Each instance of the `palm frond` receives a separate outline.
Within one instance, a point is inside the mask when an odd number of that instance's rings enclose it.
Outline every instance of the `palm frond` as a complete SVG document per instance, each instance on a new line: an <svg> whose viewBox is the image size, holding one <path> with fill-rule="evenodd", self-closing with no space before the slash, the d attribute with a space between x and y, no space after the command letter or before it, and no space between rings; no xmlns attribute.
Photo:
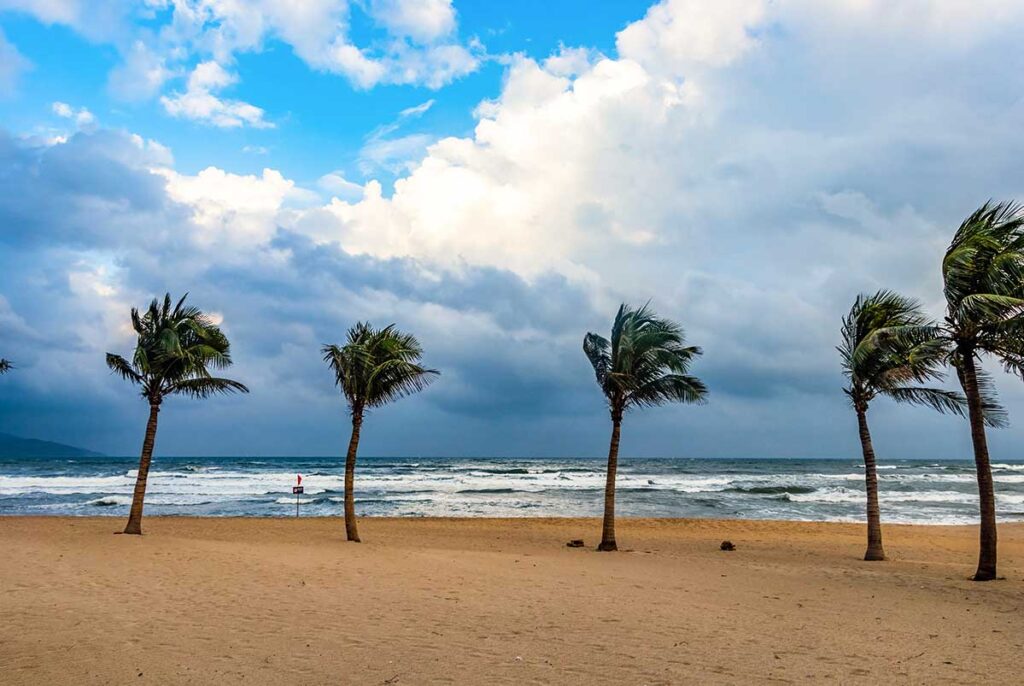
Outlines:
<svg viewBox="0 0 1024 686"><path fill-rule="evenodd" d="M137 338L136 345L130 361L118 355L107 354L107 365L123 378L143 386L143 394L152 399L171 394L181 394L203 398L219 393L248 392L247 388L239 382L211 376L210 369L225 369L231 365L230 344L226 336L200 309L185 304L187 294L175 303L167 293L162 300L153 299L144 313L133 307L131 311L131 322Z"/></svg>
<svg viewBox="0 0 1024 686"><path fill-rule="evenodd" d="M945 254L942 266L947 312L944 335L956 345L949 358L963 383L962 363L968 356L979 363L982 352L994 355L1008 372L1024 377L1024 206L1013 202L996 203L989 201L967 217L957 230ZM1006 410L999 405L992 380L979 364L975 364L986 424L1003 427L1007 422Z"/></svg>
<svg viewBox="0 0 1024 686"><path fill-rule="evenodd" d="M966 400L962 394L950 390L922 387L895 387L887 390L886 395L897 402L926 406L942 413L954 414L962 417L966 415L967 409Z"/></svg>
<svg viewBox="0 0 1024 686"><path fill-rule="evenodd" d="M340 388L353 413L361 413L365 408L380 407L396 400L422 391L439 376L440 372L421 366L419 361L423 353L422 347L413 335L399 331L394 324L376 330L369 322L359 322L348 331L345 345L326 344L322 347L323 358L333 373L336 385Z"/></svg>
<svg viewBox="0 0 1024 686"><path fill-rule="evenodd" d="M1008 413L999 401L994 379L987 371L979 367L974 370L981 399L983 415L986 425L995 428L1006 428L1009 424Z"/></svg>
<svg viewBox="0 0 1024 686"><path fill-rule="evenodd" d="M637 407L652 406L658 406L672 402L692 404L703 404L707 402L708 389L702 381L694 376L675 374L669 374L653 379L637 388L630 394L630 404Z"/></svg>
<svg viewBox="0 0 1024 686"><path fill-rule="evenodd" d="M941 391L910 385L944 379L943 367L949 355L950 345L939 326L925 317L919 302L887 290L882 290L870 295L859 294L842 324L839 350L844 374L849 384L844 390L855 407L865 408L872 399L879 395L887 395L900 402L912 402L940 409L930 399L942 406Z"/></svg>
<svg viewBox="0 0 1024 686"><path fill-rule="evenodd" d="M584 337L583 350L595 371L595 378L613 411L619 413L627 408L659 405L672 402L703 403L708 392L702 381L688 374L692 360L702 354L700 348L686 345L683 330L677 323L658 317L647 303L638 309L624 304L620 306L613 321L610 340L590 332Z"/></svg>
<svg viewBox="0 0 1024 686"><path fill-rule="evenodd" d="M1009 425L1008 414L999 401L993 378L988 372L976 365L975 370L975 376L982 407L982 413L985 425L994 428L1004 428ZM954 353L951 357L951 363L955 370L962 387L967 388L962 365L962 359L959 353Z"/></svg>
<svg viewBox="0 0 1024 686"><path fill-rule="evenodd" d="M8 372L15 367L9 360L5 359L0 359L0 375Z"/></svg>
<svg viewBox="0 0 1024 686"><path fill-rule="evenodd" d="M207 398L217 394L248 393L249 389L244 384L230 379L213 377L198 378L182 379L169 386L167 390L168 394L181 394L196 398Z"/></svg>
<svg viewBox="0 0 1024 686"><path fill-rule="evenodd" d="M606 338L594 333L587 333L584 338L583 346L583 350L594 370L597 383L603 387L605 384L611 367L610 344Z"/></svg>
<svg viewBox="0 0 1024 686"><path fill-rule="evenodd" d="M123 379L139 384L143 383L143 376L134 369L131 363L118 354L106 353L106 364L111 371L118 375Z"/></svg>

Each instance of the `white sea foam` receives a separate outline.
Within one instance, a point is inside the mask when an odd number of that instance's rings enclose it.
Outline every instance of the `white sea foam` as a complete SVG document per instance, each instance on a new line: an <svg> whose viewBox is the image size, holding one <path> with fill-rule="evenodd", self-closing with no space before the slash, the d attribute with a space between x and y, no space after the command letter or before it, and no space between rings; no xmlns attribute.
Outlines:
<svg viewBox="0 0 1024 686"><path fill-rule="evenodd" d="M998 483L1017 484L1024 484L1024 475L997 475L999 474L993 476L993 480ZM971 480L975 480L973 476Z"/></svg>
<svg viewBox="0 0 1024 686"><path fill-rule="evenodd" d="M294 506L297 501L299 505L306 505L319 502L323 499L315 498L304 498L300 497L297 499L294 497L283 497L277 498L274 502L278 504L290 505Z"/></svg>
<svg viewBox="0 0 1024 686"><path fill-rule="evenodd" d="M953 491L886 492L880 490L879 497L881 502L902 503L972 503L977 502L977 497L970 494ZM794 493L785 495L787 499L793 502L806 503L863 503L865 499L864 491L858 491L842 488L826 488L811 493L801 494Z"/></svg>
<svg viewBox="0 0 1024 686"><path fill-rule="evenodd" d="M14 476L0 475L0 495L15 495L34 491L48 493L94 493L106 490L115 489L120 486L131 486L133 482L119 476L100 476L96 477L84 476Z"/></svg>

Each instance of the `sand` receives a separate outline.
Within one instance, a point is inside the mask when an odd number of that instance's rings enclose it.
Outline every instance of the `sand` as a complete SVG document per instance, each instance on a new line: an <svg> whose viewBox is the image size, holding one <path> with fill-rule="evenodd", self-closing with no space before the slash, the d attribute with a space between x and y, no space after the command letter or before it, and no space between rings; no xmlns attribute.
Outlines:
<svg viewBox="0 0 1024 686"><path fill-rule="evenodd" d="M122 522L108 518L0 518L0 680L5 684L425 684L626 684L790 682L1019 683L1024 679L1024 525L1001 525L1001 581L982 584L967 581L975 560L976 530L970 527L888 526L885 531L889 562L864 564L862 527L842 524L692 520L620 520L620 553L594 553L599 527L596 520L536 519L361 519L362 544L345 544L340 520L147 518L144 537L112 536ZM566 540L584 537L586 549L566 548ZM736 543L735 553L718 550L723 538Z"/></svg>

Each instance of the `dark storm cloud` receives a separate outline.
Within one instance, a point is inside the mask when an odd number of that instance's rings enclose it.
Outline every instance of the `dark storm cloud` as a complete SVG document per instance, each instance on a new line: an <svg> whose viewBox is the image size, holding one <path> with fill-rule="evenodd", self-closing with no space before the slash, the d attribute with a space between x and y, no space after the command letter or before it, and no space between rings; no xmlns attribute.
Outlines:
<svg viewBox="0 0 1024 686"><path fill-rule="evenodd" d="M147 240L157 238L168 221L183 220L188 216L168 201L164 179L146 170L144 165L162 157L160 153L145 149L145 143L119 132L103 130L90 134L78 133L62 144L52 145L12 137L8 132L0 130L0 241L9 246L94 248L112 244L123 245L134 237L139 238L137 227L142 223L157 222Z"/></svg>

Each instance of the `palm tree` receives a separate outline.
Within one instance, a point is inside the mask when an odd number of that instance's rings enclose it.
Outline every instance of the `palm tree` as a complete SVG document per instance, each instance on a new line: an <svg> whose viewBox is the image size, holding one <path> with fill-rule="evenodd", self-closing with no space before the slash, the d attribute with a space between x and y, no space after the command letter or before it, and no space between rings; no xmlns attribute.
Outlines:
<svg viewBox="0 0 1024 686"><path fill-rule="evenodd" d="M991 580L997 577L997 539L994 489L985 429L985 423L998 426L1005 424L1005 413L995 400L992 378L979 364L984 353L997 357L1007 372L1024 377L1024 207L1013 202L987 203L963 220L945 254L942 265L947 312L942 333L950 347L950 361L956 370L967 401L980 501L980 546L978 567L973 579L979 581Z"/></svg>
<svg viewBox="0 0 1024 686"><path fill-rule="evenodd" d="M698 347L686 346L682 328L670 320L659 318L645 305L637 310L622 303L613 322L610 340L593 333L587 333L583 342L583 349L594 369L597 381L607 401L613 425L608 458L602 538L598 551L617 551L615 535L615 486L621 423L626 410L636 407L658 406L672 402L703 403L708 392L703 382L688 373L692 359L702 353Z"/></svg>
<svg viewBox="0 0 1024 686"><path fill-rule="evenodd" d="M867 420L868 404L877 396L886 396L898 402L927 405L939 411L964 415L964 398L953 391L919 386L923 383L943 378L942 368L948 351L945 342L939 339L936 325L922 315L920 303L883 289L872 295L859 295L843 321L841 345L837 349L841 355L843 372L849 383L844 389L856 412L865 468L867 504L867 547L864 559L868 561L885 560L881 532L876 461Z"/></svg>
<svg viewBox="0 0 1024 686"><path fill-rule="evenodd" d="M231 366L229 341L220 329L199 309L184 304L187 294L172 308L171 296L167 294L162 303L154 299L143 315L134 307L131 311L132 326L137 336L137 343L131 361L108 352L105 362L113 372L140 387L142 397L148 401L150 410L129 517L124 534L140 534L145 493L157 428L158 415L165 396L181 394L197 398L206 398L216 394L249 391L238 381L211 376L209 368L222 369Z"/></svg>
<svg viewBox="0 0 1024 686"><path fill-rule="evenodd" d="M335 381L347 402L351 417L352 429L345 465L344 506L346 532L348 541L360 542L355 516L353 487L357 453L361 427L367 409L381 407L400 398L423 390L439 375L438 371L421 366L422 348L414 335L399 332L393 324L382 329L374 329L369 323L359 322L348 331L345 346L325 345L321 350L335 377Z"/></svg>
<svg viewBox="0 0 1024 686"><path fill-rule="evenodd" d="M0 374L5 374L13 368L13 364L8 360L4 359L0 359Z"/></svg>

